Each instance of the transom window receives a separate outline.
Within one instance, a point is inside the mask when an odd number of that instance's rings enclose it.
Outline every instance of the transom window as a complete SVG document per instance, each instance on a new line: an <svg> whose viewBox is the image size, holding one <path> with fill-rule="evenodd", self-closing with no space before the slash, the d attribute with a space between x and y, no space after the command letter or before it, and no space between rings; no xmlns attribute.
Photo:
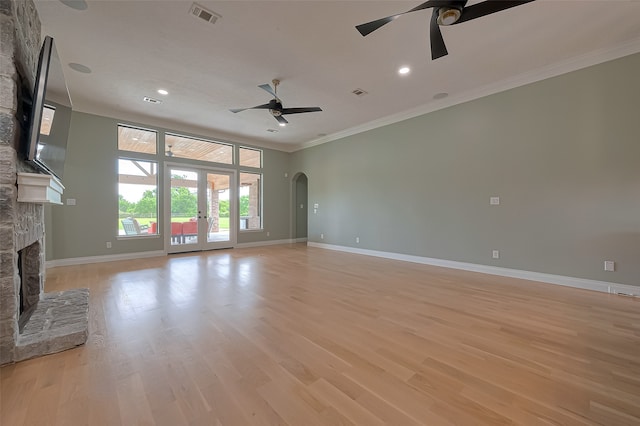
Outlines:
<svg viewBox="0 0 640 426"><path fill-rule="evenodd" d="M118 125L118 150L149 154L157 154L157 132L155 131L138 128L122 125Z"/></svg>
<svg viewBox="0 0 640 426"><path fill-rule="evenodd" d="M233 146L229 144L182 136L167 133L165 136L165 155L169 157L173 157L197 160L225 164L233 164Z"/></svg>
<svg viewBox="0 0 640 426"><path fill-rule="evenodd" d="M250 148L240 147L239 150L239 165L243 167L262 168L262 150L254 149Z"/></svg>

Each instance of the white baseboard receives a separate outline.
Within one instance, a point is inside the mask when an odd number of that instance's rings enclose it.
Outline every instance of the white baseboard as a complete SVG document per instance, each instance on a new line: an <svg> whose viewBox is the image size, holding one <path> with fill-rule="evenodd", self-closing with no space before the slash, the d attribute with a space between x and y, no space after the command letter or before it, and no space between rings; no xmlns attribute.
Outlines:
<svg viewBox="0 0 640 426"><path fill-rule="evenodd" d="M246 243L242 243L236 244L235 248L244 248L257 247L273 245L288 244L296 243L297 241L294 239L283 239L279 240L274 240L262 241Z"/></svg>
<svg viewBox="0 0 640 426"><path fill-rule="evenodd" d="M313 242L307 242L308 246L312 247L384 258L456 269L534 281L602 292L640 297L640 286L635 286L580 278L564 276L484 265L402 254L363 249Z"/></svg>
<svg viewBox="0 0 640 426"><path fill-rule="evenodd" d="M164 256L168 254L163 251L159 250L157 251L142 252L121 254L82 257L52 260L46 262L46 268L51 268L61 266L68 266L95 263L98 263L125 260ZM289 239L262 241L257 242L236 244L235 248L245 248L285 244L289 244L301 242L306 242L308 238L302 238L298 239Z"/></svg>
<svg viewBox="0 0 640 426"><path fill-rule="evenodd" d="M126 260L145 258L164 256L167 254L164 251L158 250L159 251L154 251L131 253L109 255L81 257L61 259L46 261L46 268L49 268L61 266L67 266L84 264L108 262Z"/></svg>

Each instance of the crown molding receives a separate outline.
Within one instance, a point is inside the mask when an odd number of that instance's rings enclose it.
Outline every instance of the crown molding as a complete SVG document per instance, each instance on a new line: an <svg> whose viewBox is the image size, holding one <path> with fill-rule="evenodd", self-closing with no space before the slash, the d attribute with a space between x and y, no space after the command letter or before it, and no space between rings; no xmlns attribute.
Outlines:
<svg viewBox="0 0 640 426"><path fill-rule="evenodd" d="M601 49L577 56L496 82L453 96L394 114L360 125L316 139L299 144L291 151L294 152L333 141L385 126L459 104L561 75L631 55L640 52L640 37L613 48Z"/></svg>

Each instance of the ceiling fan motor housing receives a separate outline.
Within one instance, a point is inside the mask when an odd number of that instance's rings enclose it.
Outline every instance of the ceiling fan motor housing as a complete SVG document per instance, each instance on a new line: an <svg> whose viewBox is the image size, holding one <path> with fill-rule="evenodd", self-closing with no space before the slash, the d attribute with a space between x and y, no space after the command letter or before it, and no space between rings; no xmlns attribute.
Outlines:
<svg viewBox="0 0 640 426"><path fill-rule="evenodd" d="M278 117L282 115L282 113L283 107L281 102L277 99L273 99L270 103L269 111L274 117Z"/></svg>

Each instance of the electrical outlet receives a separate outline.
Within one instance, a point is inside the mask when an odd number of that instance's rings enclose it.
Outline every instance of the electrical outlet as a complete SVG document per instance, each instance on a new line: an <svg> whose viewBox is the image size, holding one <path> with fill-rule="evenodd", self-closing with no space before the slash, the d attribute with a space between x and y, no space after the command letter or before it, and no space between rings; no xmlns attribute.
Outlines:
<svg viewBox="0 0 640 426"><path fill-rule="evenodd" d="M490 197L490 205L499 205L500 203L500 197Z"/></svg>
<svg viewBox="0 0 640 426"><path fill-rule="evenodd" d="M66 200L66 204L70 206L75 206L76 204L76 199L74 198L67 198Z"/></svg>
<svg viewBox="0 0 640 426"><path fill-rule="evenodd" d="M499 250L494 250L493 249L492 254L493 259L498 259L500 258L500 254Z"/></svg>
<svg viewBox="0 0 640 426"><path fill-rule="evenodd" d="M604 261L604 270L610 272L615 271L615 262L613 261Z"/></svg>
<svg viewBox="0 0 640 426"><path fill-rule="evenodd" d="M320 239L324 239L324 235L322 232L320 235Z"/></svg>
<svg viewBox="0 0 640 426"><path fill-rule="evenodd" d="M356 237L356 243L359 243L360 241L359 237Z"/></svg>
<svg viewBox="0 0 640 426"><path fill-rule="evenodd" d="M109 240L107 243L106 241L106 248L110 249L111 247L112 249L112 244Z"/></svg>
<svg viewBox="0 0 640 426"><path fill-rule="evenodd" d="M266 233L267 238L268 237L270 236L270 232L268 230Z"/></svg>

